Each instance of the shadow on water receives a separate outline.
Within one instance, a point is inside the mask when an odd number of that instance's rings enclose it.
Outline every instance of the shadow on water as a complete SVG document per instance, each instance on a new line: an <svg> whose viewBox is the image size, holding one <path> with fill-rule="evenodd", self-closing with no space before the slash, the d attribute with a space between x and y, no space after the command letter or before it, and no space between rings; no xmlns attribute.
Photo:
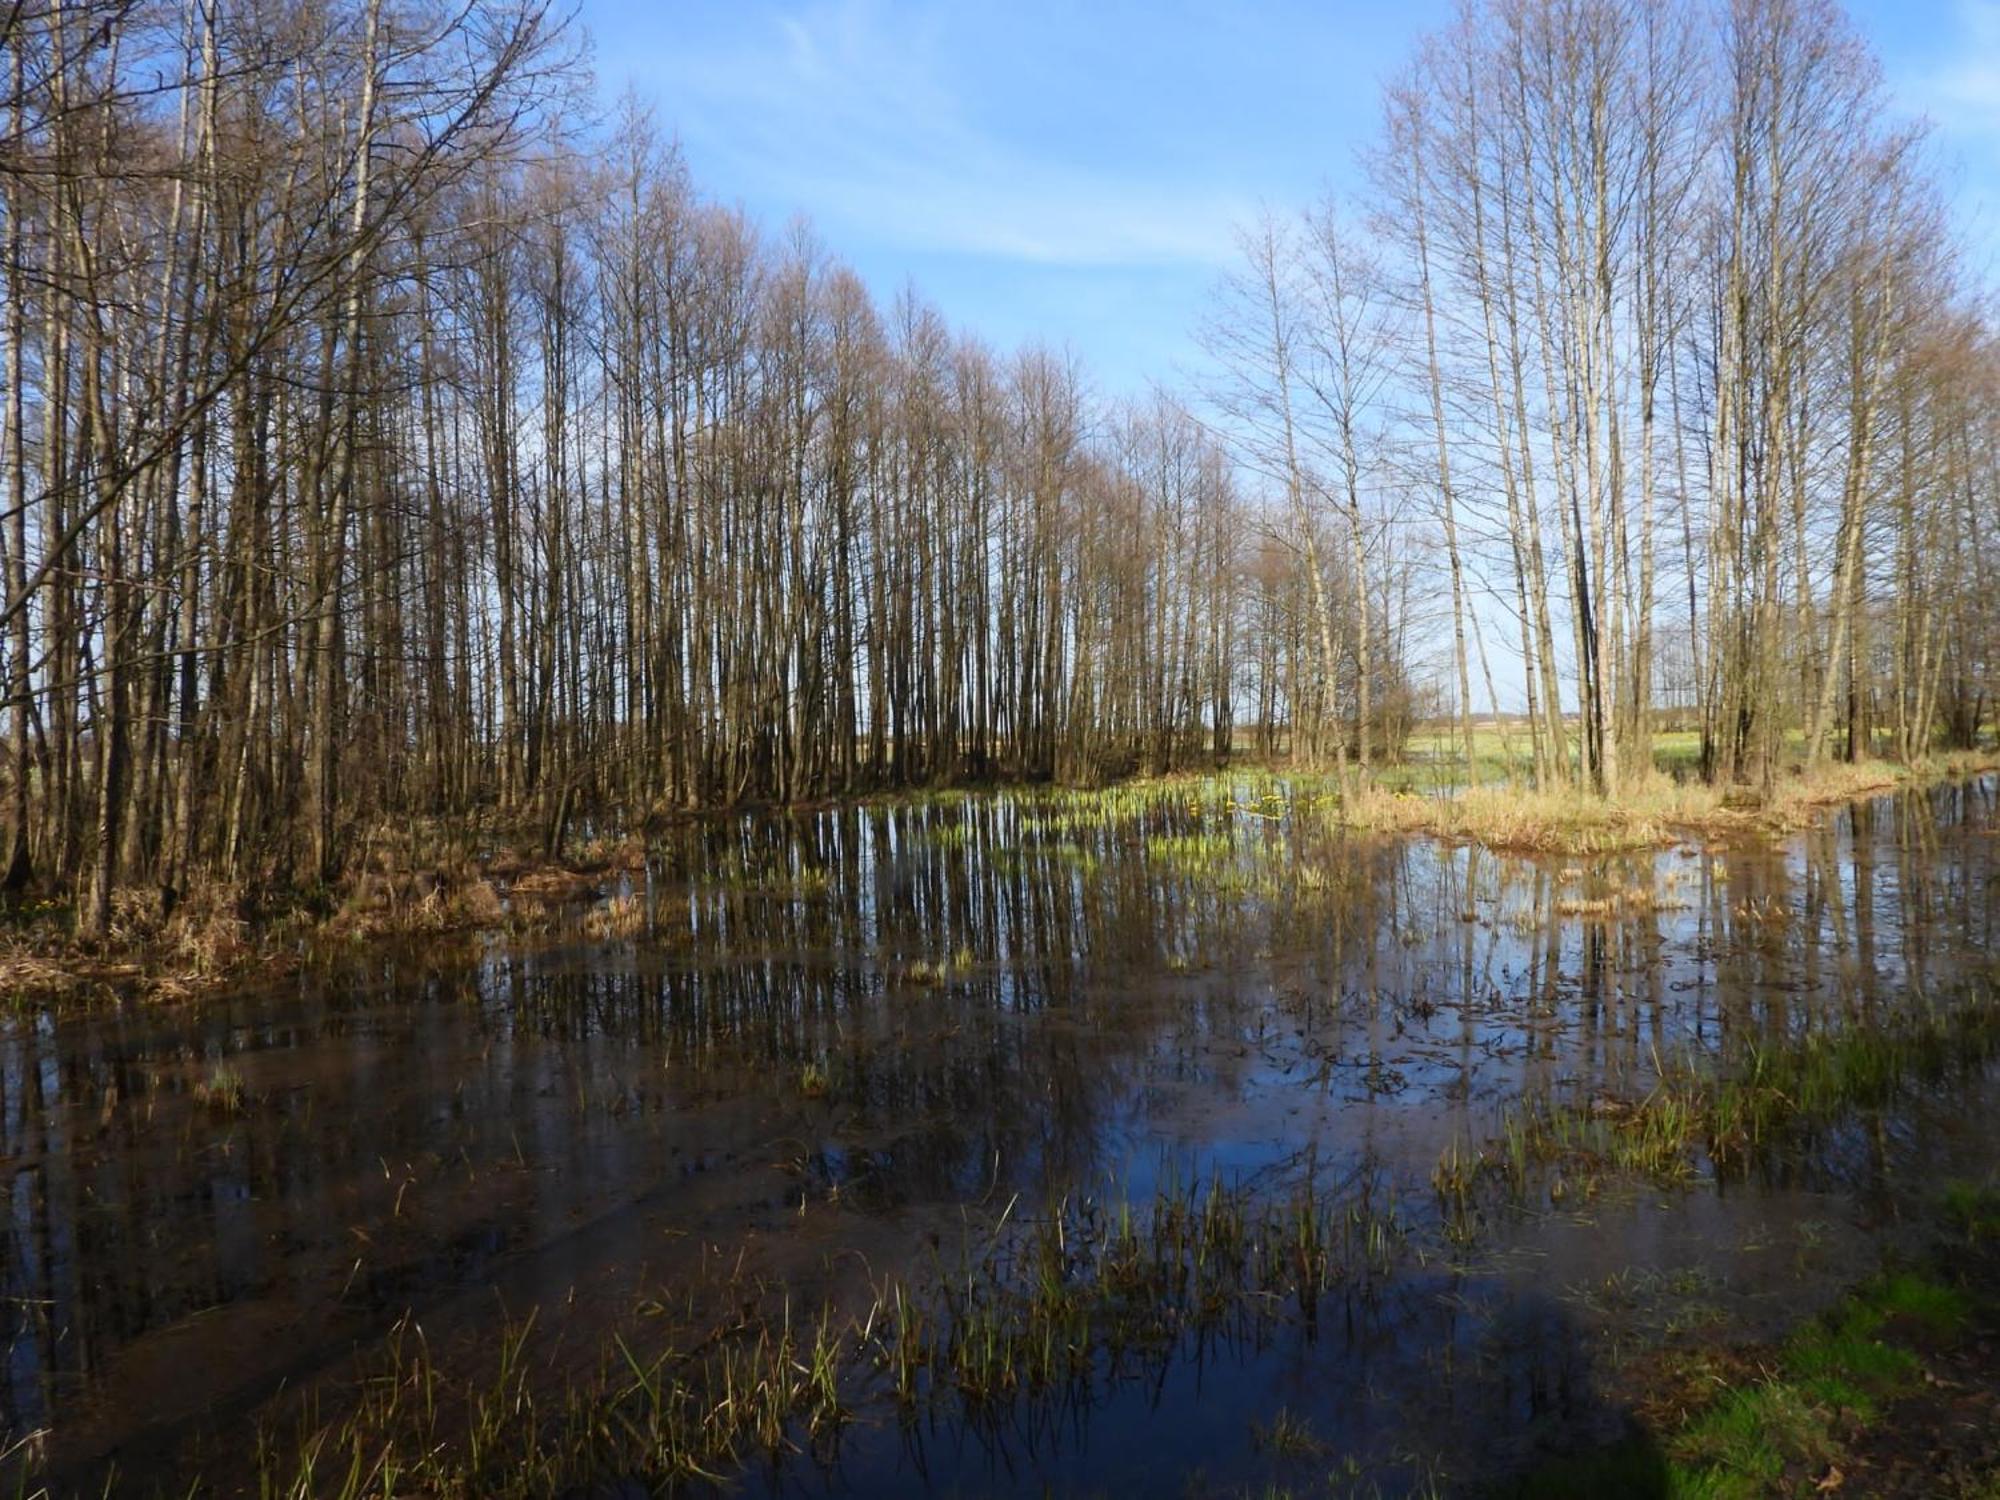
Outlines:
<svg viewBox="0 0 2000 1500"><path fill-rule="evenodd" d="M407 1311L446 1357L481 1358L505 1317L534 1310L586 1351L650 1295L729 1265L817 1301L922 1263L968 1224L1077 1192L1146 1199L1179 1174L1279 1183L1306 1158L1334 1173L1383 1172L1421 1218L1440 1151L1493 1135L1500 1108L1528 1093L1642 1095L1663 1059L1859 1025L1983 971L1995 935L1993 780L1857 805L1777 850L1682 848L1574 862L1344 837L1304 789L1217 785L1165 792L977 797L690 824L569 935L537 945L465 940L373 950L197 1010L11 1018L0 1033L0 1146L7 1168L0 1426L36 1443L57 1477L240 1462L246 1426L284 1392L340 1381ZM1607 1277L1684 1273L1705 1316L1771 1325L1875 1262L1906 1178L1989 1163L1950 1100L1842 1132L1724 1192L1634 1193L1578 1209L1498 1216L1455 1270L1425 1263L1341 1316L1175 1350L1144 1371L1101 1370L1068 1397L981 1420L857 1421L831 1469L802 1461L752 1478L774 1492L1037 1493L1318 1480L1351 1463L1388 1491L1527 1460L1555 1432L1617 1437L1624 1408L1594 1377L1595 1353L1653 1330L1603 1289Z"/></svg>

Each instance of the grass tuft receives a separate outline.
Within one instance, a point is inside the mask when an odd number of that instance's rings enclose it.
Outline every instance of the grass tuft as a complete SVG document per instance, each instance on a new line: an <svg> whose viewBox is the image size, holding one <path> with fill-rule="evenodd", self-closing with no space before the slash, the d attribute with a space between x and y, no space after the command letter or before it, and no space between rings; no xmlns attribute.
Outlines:
<svg viewBox="0 0 2000 1500"><path fill-rule="evenodd" d="M191 1091L195 1100L214 1113L224 1115L235 1115L243 1109L246 1099L244 1080L240 1072L228 1064L215 1065L205 1078L196 1082Z"/></svg>

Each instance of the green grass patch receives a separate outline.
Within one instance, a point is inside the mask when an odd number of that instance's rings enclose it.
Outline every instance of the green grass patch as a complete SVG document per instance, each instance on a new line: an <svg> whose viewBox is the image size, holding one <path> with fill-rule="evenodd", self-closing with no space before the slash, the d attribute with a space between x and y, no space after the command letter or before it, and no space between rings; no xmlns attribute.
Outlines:
<svg viewBox="0 0 2000 1500"><path fill-rule="evenodd" d="M1826 1471L1842 1449L1833 1429L1834 1413L1796 1385L1777 1381L1729 1392L1671 1443L1670 1494L1675 1496L1746 1497L1776 1493L1788 1469Z"/></svg>
<svg viewBox="0 0 2000 1500"><path fill-rule="evenodd" d="M1727 1496L1771 1494L1789 1477L1802 1482L1832 1470L1854 1432L1879 1419L1887 1403L1916 1387L1922 1364L1906 1340L1913 1326L1940 1340L1957 1336L1972 1315L1969 1300L1955 1289L1912 1272L1896 1272L1863 1286L1824 1317L1795 1332L1780 1348L1772 1375L1762 1382L1729 1390L1665 1445L1676 1467L1675 1494Z"/></svg>
<svg viewBox="0 0 2000 1500"><path fill-rule="evenodd" d="M1722 1386L1716 1397L1670 1432L1639 1432L1606 1447L1549 1461L1494 1492L1514 1496L1557 1497L1611 1494L1693 1500L1742 1500L1779 1493L1807 1492L1842 1463L1854 1438L1881 1419L1891 1402L1918 1387L1923 1365L1909 1341L1918 1331L1931 1340L1949 1341L1963 1332L1972 1317L1972 1303L1961 1291L1915 1272L1898 1271L1867 1283L1755 1363L1762 1375Z"/></svg>
<svg viewBox="0 0 2000 1500"><path fill-rule="evenodd" d="M1919 1324L1936 1337L1956 1337L1969 1326L1974 1310L1971 1299L1958 1289L1918 1274L1904 1272L1890 1274L1864 1295L1866 1304L1885 1318L1903 1318Z"/></svg>
<svg viewBox="0 0 2000 1500"><path fill-rule="evenodd" d="M1943 1192L1942 1208L1947 1225L1956 1235L1971 1243L1977 1243L2000 1236L2000 1190L1991 1185L1959 1182L1948 1184Z"/></svg>
<svg viewBox="0 0 2000 1500"><path fill-rule="evenodd" d="M1984 980L1971 983L1956 1001L1915 1004L1891 1019L1847 1024L1779 1045L1750 1044L1718 1060L1694 1054L1658 1063L1658 1076L1643 1098L1561 1098L1545 1094L1526 1097L1501 1111L1498 1136L1475 1151L1459 1141L1448 1145L1432 1173L1432 1184L1447 1207L1463 1211L1484 1181L1496 1178L1518 1196L1542 1186L1550 1173L1591 1183L1602 1172L1620 1172L1672 1183L1740 1172L1750 1161L1814 1123L1889 1104L1906 1092L1960 1076L2000 1056L2000 995ZM1988 1233L2000 1218L2000 1202L1967 1189L1959 1195L1957 1213L1967 1232Z"/></svg>

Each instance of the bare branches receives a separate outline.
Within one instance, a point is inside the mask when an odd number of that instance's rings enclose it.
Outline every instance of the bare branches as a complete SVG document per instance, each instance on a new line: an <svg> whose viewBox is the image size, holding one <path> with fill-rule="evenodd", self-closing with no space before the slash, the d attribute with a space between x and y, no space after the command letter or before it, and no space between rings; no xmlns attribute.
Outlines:
<svg viewBox="0 0 2000 1500"><path fill-rule="evenodd" d="M1896 753L1925 754L1933 719L1922 677L1939 669L1924 497L1968 488L1957 463L1932 478L1936 454L1969 455L1975 444L1925 423L1936 401L1911 394L1909 423L1883 423L1884 406L1926 387L1917 352L1968 308L1917 139L1885 117L1878 68L1837 7L1822 0L1740 0L1720 11L1626 0L1467 4L1387 92L1382 140L1370 157L1372 237L1357 245L1317 209L1296 230L1266 217L1245 239L1245 270L1225 290L1208 343L1235 378L1215 400L1247 472L1263 477L1304 537L1298 500L1419 495L1437 530L1415 561L1448 592L1449 697L1470 743L1470 659L1489 634L1474 600L1516 631L1519 694L1539 780L1579 778L1606 795L1650 773L1650 739L1664 711L1700 730L1704 775L1764 782L1784 755L1823 756L1845 726L1849 755L1870 754L1879 699L1901 704ZM1658 650L1667 598L1685 598L1684 645ZM1872 613L1895 623L1895 659L1863 646ZM1869 568L1885 539L1899 549L1894 569ZM1960 690L1983 704L1983 661ZM1968 572L1986 567L1981 545L1960 552ZM1356 551L1356 579L1376 563Z"/></svg>

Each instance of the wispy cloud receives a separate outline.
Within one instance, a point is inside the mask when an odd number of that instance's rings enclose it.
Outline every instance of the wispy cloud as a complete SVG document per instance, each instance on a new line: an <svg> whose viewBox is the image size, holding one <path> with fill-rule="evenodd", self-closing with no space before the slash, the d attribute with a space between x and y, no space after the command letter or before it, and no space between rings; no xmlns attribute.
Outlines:
<svg viewBox="0 0 2000 1500"><path fill-rule="evenodd" d="M1961 0L1957 8L1958 27L1947 54L1917 80L1918 104L1943 128L1954 133L1987 136L1991 145L2000 150L2000 0Z"/></svg>
<svg viewBox="0 0 2000 1500"><path fill-rule="evenodd" d="M1128 163L1118 172L1096 169L1065 149L1061 93L1039 90L1033 70L1022 71L1008 100L984 98L963 74L964 37L952 38L950 7L900 8L865 0L824 0L800 12L766 18L720 45L683 50L670 64L666 106L705 155L728 164L727 181L756 185L758 197L800 204L844 243L858 233L918 250L965 253L1046 265L1079 266L1221 264L1234 253L1230 226L1250 213L1250 202L1222 185L1180 182L1160 164ZM1016 114L1004 124L991 118L1001 105Z"/></svg>
<svg viewBox="0 0 2000 1500"><path fill-rule="evenodd" d="M1906 32L1901 56L1891 75L1894 92L1902 106L1933 124L1940 163L1944 167L1958 236L1969 252L1966 264L1974 278L1989 286L2000 285L2000 259L1996 259L1994 232L2000 221L2000 0L1957 0L1948 24L1915 27L1920 44Z"/></svg>

